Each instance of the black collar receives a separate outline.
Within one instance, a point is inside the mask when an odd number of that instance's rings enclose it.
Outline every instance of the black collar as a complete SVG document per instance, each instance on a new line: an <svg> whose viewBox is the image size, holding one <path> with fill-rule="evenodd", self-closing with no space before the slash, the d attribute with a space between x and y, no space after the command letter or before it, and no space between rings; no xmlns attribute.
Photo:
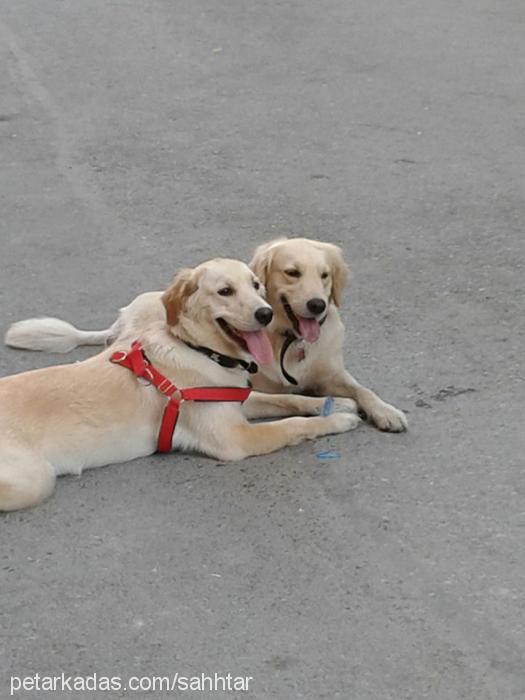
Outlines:
<svg viewBox="0 0 525 700"><path fill-rule="evenodd" d="M288 373L284 367L284 358L287 351L290 346L297 338L295 334L291 330L286 330L283 335L285 339L281 349L280 356L280 368L283 375L287 381L294 385L298 385L297 380L293 376Z"/></svg>
<svg viewBox="0 0 525 700"><path fill-rule="evenodd" d="M283 375L287 381L294 385L298 386L298 381L291 375L287 371L284 366L284 361L285 355L291 344L297 340L301 340L302 339L300 335L292 330L288 329L282 333L284 340L280 354L280 368ZM293 313L288 304L283 302L285 309L291 320L293 320L291 314ZM326 320L327 315L326 315L318 322L321 327Z"/></svg>
<svg viewBox="0 0 525 700"><path fill-rule="evenodd" d="M181 339L188 347L205 355L218 364L223 367L230 368L234 368L239 366L251 374L257 373L258 369L258 365L254 362L249 362L239 358L236 358L222 354L207 347L203 346L196 346L187 341Z"/></svg>

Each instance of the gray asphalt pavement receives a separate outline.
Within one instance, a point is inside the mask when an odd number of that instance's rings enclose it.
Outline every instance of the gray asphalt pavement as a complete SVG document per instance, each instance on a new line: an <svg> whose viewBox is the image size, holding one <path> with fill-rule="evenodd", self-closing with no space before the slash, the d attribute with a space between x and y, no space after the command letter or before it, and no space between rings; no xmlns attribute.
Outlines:
<svg viewBox="0 0 525 700"><path fill-rule="evenodd" d="M111 323L116 309L139 292L165 285L177 268L220 254L248 259L256 244L278 234L307 235L341 244L354 272L342 311L348 329L346 357L353 374L409 413L410 431L403 435L384 435L369 427L230 466L198 456L157 456L61 479L51 500L31 511L0 516L0 698L9 697L9 676L68 674L127 676L215 673L254 676L249 692L228 697L289 700L524 700L525 692L524 258L525 106L525 10L522 0L351 0L232 0L225 2L0 0L1 325L35 314L54 314L93 329ZM227 697L221 693L118 692L20 693L16 697ZM2 349L1 374L59 362L62 358ZM340 451L341 459L322 462L315 453L328 449Z"/></svg>

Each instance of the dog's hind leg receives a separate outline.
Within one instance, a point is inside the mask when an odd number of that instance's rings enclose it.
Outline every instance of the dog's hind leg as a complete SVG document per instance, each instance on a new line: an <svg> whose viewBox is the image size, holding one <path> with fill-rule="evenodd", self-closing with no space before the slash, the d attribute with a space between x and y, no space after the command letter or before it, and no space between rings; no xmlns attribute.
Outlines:
<svg viewBox="0 0 525 700"><path fill-rule="evenodd" d="M51 464L44 458L22 445L14 444L2 447L0 454L0 511L11 511L30 507L36 505L50 496L54 489L56 474Z"/></svg>

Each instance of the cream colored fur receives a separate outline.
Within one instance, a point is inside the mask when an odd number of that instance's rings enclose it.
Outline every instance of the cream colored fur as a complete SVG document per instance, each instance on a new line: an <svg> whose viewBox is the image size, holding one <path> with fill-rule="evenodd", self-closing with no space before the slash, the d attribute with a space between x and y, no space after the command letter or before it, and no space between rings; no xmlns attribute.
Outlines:
<svg viewBox="0 0 525 700"><path fill-rule="evenodd" d="M62 474L80 474L83 470L152 454L155 450L160 422L166 399L153 387L138 381L130 371L109 361L114 350L127 350L134 339L140 340L151 362L177 386L246 386L247 374L241 368L227 369L186 345L183 340L248 360L252 357L220 329L216 319L223 318L233 327L248 331L260 329L253 312L267 303L254 288L254 273L239 261L216 259L180 274L165 294L153 293L142 295L123 311L114 329L118 334L111 348L83 362L46 368L3 378L0 385L0 510L13 510L35 505L53 493L56 477ZM236 403L183 403L173 440L173 448L198 450L221 460L240 459L251 455L262 454L318 436L350 430L359 424L353 400L337 401L337 412L325 417L318 414L324 398L259 394L255 391L243 406ZM294 416L279 421L251 424L247 418ZM235 287L235 294L227 297L220 296L217 291L227 285Z"/></svg>
<svg viewBox="0 0 525 700"><path fill-rule="evenodd" d="M407 429L407 421L404 413L382 399L370 389L363 386L345 369L343 354L344 330L338 309L348 273L340 248L332 244L303 238L274 240L263 244L256 249L250 265L266 287L267 298L274 311L274 318L268 330L274 347L274 362L269 366L261 369L254 379L254 387L261 391L277 393L302 392L351 398L356 401L361 411L381 430L397 432ZM101 342L117 336L126 327L138 329L151 316L164 317L160 292L150 292L139 296L128 306L121 310L118 320L105 331L79 331L72 326L61 339L57 337L54 319L31 319L13 324L6 334L6 343L15 347L60 351L62 347L85 343L85 338L98 334ZM299 381L297 387L290 384L282 374L279 363L279 356L283 341L282 332L292 327L280 301L284 293L296 315L307 314L306 303L310 298L322 298L327 304L328 312L318 340L314 343L304 344L305 356L303 360L299 341L294 343L286 353L285 366L288 372ZM291 277L285 272L295 268L302 272L299 278Z"/></svg>

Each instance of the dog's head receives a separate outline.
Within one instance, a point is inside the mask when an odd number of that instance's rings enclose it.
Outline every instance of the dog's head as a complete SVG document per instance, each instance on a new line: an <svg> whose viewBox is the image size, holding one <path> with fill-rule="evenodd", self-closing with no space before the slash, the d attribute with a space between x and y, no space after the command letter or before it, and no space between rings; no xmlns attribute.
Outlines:
<svg viewBox="0 0 525 700"><path fill-rule="evenodd" d="M272 319L272 310L264 298L264 288L260 281L247 265L237 260L225 259L214 259L191 269L184 269L179 272L171 285L163 294L162 301L166 309L167 323L172 332L193 344L209 347L218 352L235 356L242 354L253 357L260 365L267 364L273 359L272 349L264 329Z"/></svg>
<svg viewBox="0 0 525 700"><path fill-rule="evenodd" d="M295 332L309 342L314 342L319 337L320 325L325 317L330 303L340 306L342 291L346 281L348 269L343 259L341 249L333 244L302 238L280 239L263 244L257 248L250 264L252 270L266 286L268 299L280 321L292 326Z"/></svg>

